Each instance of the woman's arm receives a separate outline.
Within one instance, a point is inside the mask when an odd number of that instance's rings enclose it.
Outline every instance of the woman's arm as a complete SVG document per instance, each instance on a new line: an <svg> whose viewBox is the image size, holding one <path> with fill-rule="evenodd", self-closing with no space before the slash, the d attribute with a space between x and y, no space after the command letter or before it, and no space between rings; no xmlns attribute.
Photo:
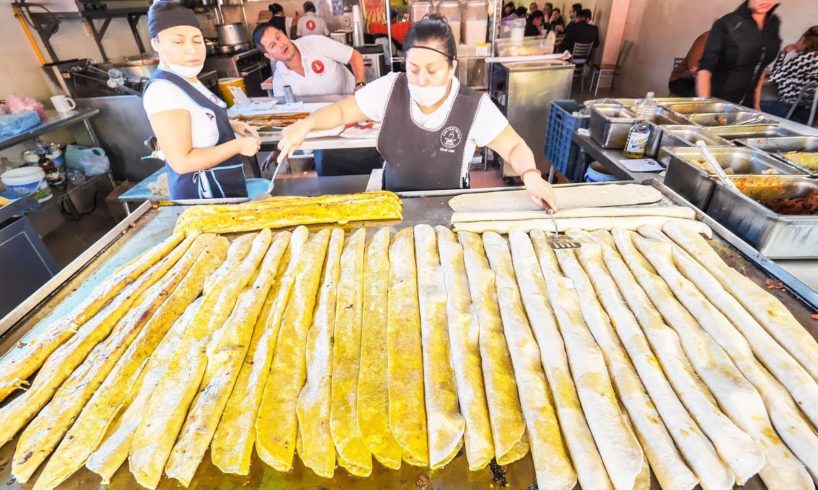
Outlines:
<svg viewBox="0 0 818 490"><path fill-rule="evenodd" d="M754 93L754 109L761 111L760 104L763 87L766 82L769 73L767 70L763 70L758 82L755 88Z"/></svg>
<svg viewBox="0 0 818 490"><path fill-rule="evenodd" d="M280 153L277 159L280 164L285 158L289 158L301 145L309 132L333 128L367 119L358 105L355 97L351 96L321 109L304 119L284 129L281 139L277 145Z"/></svg>
<svg viewBox="0 0 818 490"><path fill-rule="evenodd" d="M532 200L540 207L556 210L556 196L550 184L543 179L535 164L534 153L510 125L506 125L502 132L487 146L499 154L521 177L528 193Z"/></svg>
<svg viewBox="0 0 818 490"><path fill-rule="evenodd" d="M188 173L211 168L238 154L249 156L256 154L260 145L259 141L254 137L250 136L240 137L222 144L206 148L192 148L191 122L190 113L182 108L154 113L149 119L160 148L164 154L166 160L173 170L179 173Z"/></svg>
<svg viewBox="0 0 818 490"><path fill-rule="evenodd" d="M696 74L696 95L699 97L711 97L711 83L712 73L708 70L703 69L699 69Z"/></svg>

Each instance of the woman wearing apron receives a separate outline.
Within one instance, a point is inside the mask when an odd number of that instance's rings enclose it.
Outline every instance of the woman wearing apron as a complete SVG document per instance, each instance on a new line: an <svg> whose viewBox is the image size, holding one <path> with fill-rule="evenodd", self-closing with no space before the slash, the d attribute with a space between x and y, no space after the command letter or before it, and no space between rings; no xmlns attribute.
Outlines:
<svg viewBox="0 0 818 490"><path fill-rule="evenodd" d="M230 121L227 116L226 105L196 79L203 67L206 54L203 36L193 12L174 2L159 0L152 4L148 13L148 25L152 46L159 55L160 64L143 91L143 104L164 157L171 200L243 197L247 196L242 157L256 155L261 142L256 131L245 123Z"/></svg>
<svg viewBox="0 0 818 490"><path fill-rule="evenodd" d="M310 131L331 128L368 119L382 123L376 146L384 158L384 189L399 191L446 189L468 187L468 168L476 147L487 146L499 154L521 177L532 200L541 207L555 209L556 205L553 189L542 177L536 167L533 153L487 96L461 86L455 76L456 64L456 43L450 27L444 18L432 14L411 27L405 41L407 73L390 73L362 88L352 96L320 110L286 129L279 144L281 160L295 151Z"/></svg>

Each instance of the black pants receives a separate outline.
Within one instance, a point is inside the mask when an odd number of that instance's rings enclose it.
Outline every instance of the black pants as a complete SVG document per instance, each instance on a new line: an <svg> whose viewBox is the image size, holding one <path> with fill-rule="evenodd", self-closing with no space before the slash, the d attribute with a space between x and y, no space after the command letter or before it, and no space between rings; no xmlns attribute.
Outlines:
<svg viewBox="0 0 818 490"><path fill-rule="evenodd" d="M383 160L379 152L373 148L360 148L356 149L326 150L315 151L314 154L316 171L319 176L329 176L352 175L370 174L372 170L383 166Z"/></svg>
<svg viewBox="0 0 818 490"><path fill-rule="evenodd" d="M682 78L676 80L670 81L668 85L671 94L676 96L685 97L694 97L696 94L696 89L695 79L687 78Z"/></svg>

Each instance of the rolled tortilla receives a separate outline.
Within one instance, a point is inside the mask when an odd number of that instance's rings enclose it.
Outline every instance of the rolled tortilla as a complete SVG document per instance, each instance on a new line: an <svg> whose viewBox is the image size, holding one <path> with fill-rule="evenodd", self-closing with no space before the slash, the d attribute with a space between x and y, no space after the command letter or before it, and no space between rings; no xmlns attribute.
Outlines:
<svg viewBox="0 0 818 490"><path fill-rule="evenodd" d="M581 298L572 281L564 276L558 266L557 257L567 256L575 260L573 250L561 250L554 253L543 234L536 232L532 238L542 269L552 312L564 340L571 371L586 418L614 487L618 489L633 489L647 471L647 462L641 447L621 411L614 392L603 355L590 332L588 324L608 319L601 310L580 307L581 303L593 304L595 297Z"/></svg>
<svg viewBox="0 0 818 490"><path fill-rule="evenodd" d="M582 409L566 355L564 344L548 301L545 282L533 248L526 233L514 231L510 235L513 259L522 298L529 321L539 349L539 355L549 386L566 444L578 476L580 484L585 488L611 488L611 484L602 459Z"/></svg>
<svg viewBox="0 0 818 490"><path fill-rule="evenodd" d="M451 349L451 361L454 371L460 408L465 421L465 432L464 437L467 457L470 471L476 471L486 467L494 456L494 451L479 349L479 325L473 308L469 291L462 246L457 241L456 235L447 228L439 225L436 229L441 263L444 275L447 299L448 330Z"/></svg>
<svg viewBox="0 0 818 490"><path fill-rule="evenodd" d="M553 215L557 219L600 217L625 217L658 216L686 219L695 219L696 214L694 209L682 206L664 206L662 207L635 207L631 208L613 207L587 207L571 209L559 209ZM484 221L507 221L541 219L550 219L547 211L543 210L535 211L493 211L477 212L467 211L452 213L451 223L477 222Z"/></svg>
<svg viewBox="0 0 818 490"><path fill-rule="evenodd" d="M389 228L380 228L373 236L367 247L365 258L365 271L363 279L363 305L364 311L361 327L361 346L357 404L358 426L369 449L378 461L384 466L390 469L399 469L401 464L401 449L393 435L389 423L389 393L387 385L387 352L384 348L387 342L387 294L389 283L389 262L388 253L390 238Z"/></svg>
<svg viewBox="0 0 818 490"><path fill-rule="evenodd" d="M395 234L389 249L390 279L388 294L387 345L388 360L389 420L393 435L401 447L403 461L416 466L428 466L429 460L427 422L424 393L423 352L413 234L412 228L405 228Z"/></svg>
<svg viewBox="0 0 818 490"><path fill-rule="evenodd" d="M333 357L333 339L336 315L336 294L340 268L340 262L345 232L337 228L332 230L328 247L322 282L320 287L312 325L307 333L306 344L306 354L307 372L305 385L298 397L296 409L299 431L297 451L304 465L323 478L333 478L336 461L336 451L330 430L331 388Z"/></svg>
<svg viewBox="0 0 818 490"><path fill-rule="evenodd" d="M428 433L429 461L432 470L441 468L454 458L462 446L465 427L465 420L460 412L449 343L444 277L437 248L436 236L432 227L428 225L416 225L414 229L423 353L424 390L425 396Z"/></svg>
<svg viewBox="0 0 818 490"><path fill-rule="evenodd" d="M654 305L658 302L665 303L673 301L666 291L648 289L653 296L652 304L640 304L640 308L634 311L665 372L680 398L690 412L713 442L719 454L732 470L736 478L738 484L742 485L764 466L764 458L761 449L750 436L735 425L719 408L705 385L696 377L695 372L681 346L678 334L664 323L661 315ZM651 267L639 253L632 242L632 232L615 228L613 234L618 249L640 286L640 291L647 287L647 280ZM708 354L699 352L699 356Z"/></svg>
<svg viewBox="0 0 818 490"><path fill-rule="evenodd" d="M601 184L589 186L558 186L554 188L559 209L568 209L588 207L624 206L659 202L663 195L655 188L639 184ZM533 203L525 190L479 193L469 193L456 196L449 200L449 206L455 211L536 211L540 209L537 205Z"/></svg>
<svg viewBox="0 0 818 490"><path fill-rule="evenodd" d="M630 217L602 217L557 219L557 227L556 231L551 219L536 219L509 221L486 221L457 223L453 226L455 231L467 231L476 233L493 232L506 234L513 230L519 230L527 232L535 230L550 232L573 230L582 230L586 231L599 230L610 230L614 228L620 228L628 230L635 230L644 225L650 225L661 226L668 222L675 221L682 221L686 226L711 238L712 232L706 224L697 221L687 220L682 220L660 216L632 216Z"/></svg>
<svg viewBox="0 0 818 490"><path fill-rule="evenodd" d="M577 476L566 452L558 421L549 394L549 389L540 359L540 354L525 312L513 268L511 255L505 239L495 233L488 233L483 236L484 247L490 263L496 275L497 294L503 325L510 351L527 430L539 489L572 489L576 484ZM589 488L608 488L608 483L603 470L601 478L593 480L603 485ZM574 461L584 457L589 455L583 454L574 456Z"/></svg>
<svg viewBox="0 0 818 490"><path fill-rule="evenodd" d="M686 464L640 378L617 336L611 323L619 316L628 316L630 312L623 312L624 304L616 291L616 287L602 264L601 246L588 234L582 233L574 238L582 239L582 247L575 253L557 253L559 265L567 277L572 280L578 293L582 299L581 305L586 323L603 354L615 389L627 413L646 456L662 488L692 489L699 481ZM674 419L666 425L682 428L685 424L696 425L685 413L680 417L673 407L685 412L673 394L675 404L657 400L668 407L666 413ZM596 292L586 269L596 269L600 291ZM682 431L678 431L681 451L691 447L682 436ZM699 443L706 443L704 436L699 431L689 437L699 437ZM719 460L711 446L712 459ZM603 301L610 304L610 309L606 311ZM673 391L665 381L667 390ZM631 316L630 321L636 322Z"/></svg>
<svg viewBox="0 0 818 490"><path fill-rule="evenodd" d="M705 240L692 231L678 223L668 223L661 228L671 239L682 247L708 270L730 294L734 296L742 305L810 374L818 382L818 343L779 300L742 274L726 264ZM813 418L813 424L817 423Z"/></svg>
<svg viewBox="0 0 818 490"><path fill-rule="evenodd" d="M524 457L528 453L529 447L526 435L526 429L515 380L513 367L502 325L495 286L495 276L488 263L480 236L472 233L459 233L458 238L464 250L464 259L474 310L479 326L479 347L496 460L501 465L509 464Z"/></svg>

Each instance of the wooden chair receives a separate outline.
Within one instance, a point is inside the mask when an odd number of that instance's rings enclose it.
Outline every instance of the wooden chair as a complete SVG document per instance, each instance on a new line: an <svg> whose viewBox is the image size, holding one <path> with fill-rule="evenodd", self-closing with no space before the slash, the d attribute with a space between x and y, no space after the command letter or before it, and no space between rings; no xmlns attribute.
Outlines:
<svg viewBox="0 0 818 490"><path fill-rule="evenodd" d="M574 78L575 80L577 77L581 78L581 90L584 89L588 63L590 59L593 48L593 43L574 43L570 61L575 65Z"/></svg>

